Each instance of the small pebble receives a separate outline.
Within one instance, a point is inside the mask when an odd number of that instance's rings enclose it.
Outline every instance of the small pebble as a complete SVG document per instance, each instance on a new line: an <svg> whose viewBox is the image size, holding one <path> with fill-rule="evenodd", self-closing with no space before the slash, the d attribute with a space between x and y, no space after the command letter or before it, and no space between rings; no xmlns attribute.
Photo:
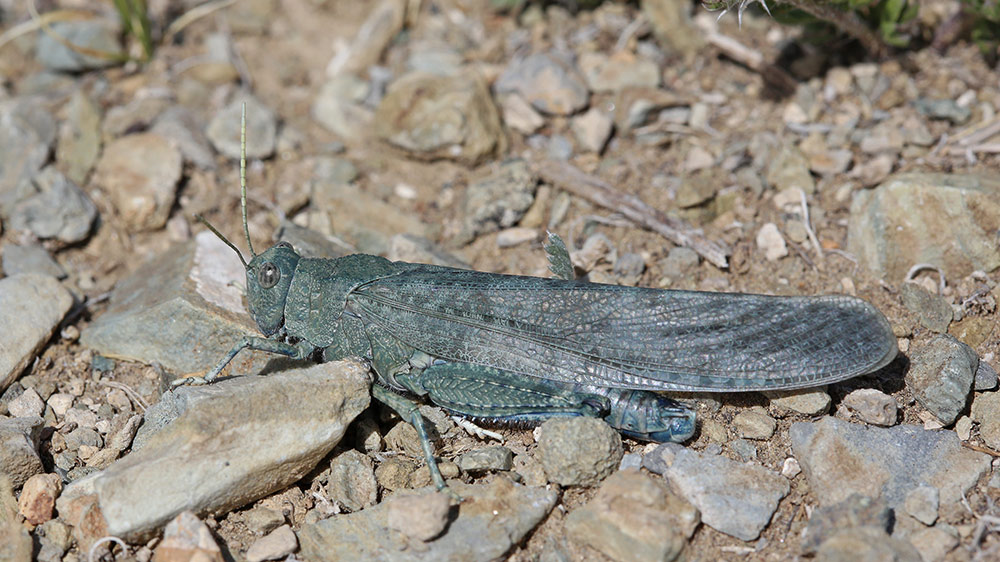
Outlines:
<svg viewBox="0 0 1000 562"><path fill-rule="evenodd" d="M801 473L801 467L798 461L792 457L787 457L782 465L781 474L787 478L791 479Z"/></svg>
<svg viewBox="0 0 1000 562"><path fill-rule="evenodd" d="M755 445L749 440L740 438L730 441L729 446L731 450L737 454L741 461L748 462L756 460L758 451Z"/></svg>
<svg viewBox="0 0 1000 562"><path fill-rule="evenodd" d="M277 511L264 507L257 507L248 511L244 516L244 523L250 531L257 535L264 535L269 533L284 523L285 519L283 515Z"/></svg>
<svg viewBox="0 0 1000 562"><path fill-rule="evenodd" d="M589 152L601 153L611 135L613 127L613 122L610 116L605 112L596 107L592 108L582 115L573 118L570 124L573 133L580 146Z"/></svg>
<svg viewBox="0 0 1000 562"><path fill-rule="evenodd" d="M458 458L458 464L461 469L466 472L483 472L493 470L507 471L511 469L513 460L513 453L509 448L502 446L493 446L472 450Z"/></svg>
<svg viewBox="0 0 1000 562"><path fill-rule="evenodd" d="M8 404L8 411L12 417L24 417L41 416L45 408L45 404L43 400L33 388L27 388L22 394L12 400Z"/></svg>
<svg viewBox="0 0 1000 562"><path fill-rule="evenodd" d="M276 560L284 558L293 553L298 547L297 539L293 530L287 525L283 525L267 535L254 542L246 552L246 560L249 562L262 562L266 560Z"/></svg>
<svg viewBox="0 0 1000 562"><path fill-rule="evenodd" d="M897 405L894 398L878 390L865 388L853 391L844 398L841 404L863 421L870 424L886 427L895 425L897 418Z"/></svg>
<svg viewBox="0 0 1000 562"><path fill-rule="evenodd" d="M936 487L924 484L912 489L906 496L904 500L904 509L917 520L927 525L933 525L938 518L939 498L939 493Z"/></svg>
<svg viewBox="0 0 1000 562"><path fill-rule="evenodd" d="M782 411L798 413L808 415L816 415L827 412L831 403L831 396L825 392L825 387L820 388L800 390L765 392L770 401L770 405L775 407Z"/></svg>
<svg viewBox="0 0 1000 562"><path fill-rule="evenodd" d="M75 398L72 394L64 393L55 393L48 398L47 405L52 408L57 417L63 417L72 406Z"/></svg>
<svg viewBox="0 0 1000 562"><path fill-rule="evenodd" d="M774 223L766 223L759 231L756 238L756 242L758 249L762 251L768 261L776 261L788 255L788 250L784 239L777 227Z"/></svg>
<svg viewBox="0 0 1000 562"><path fill-rule="evenodd" d="M62 489L62 479L56 474L37 474L30 477L24 484L18 503L19 513L32 525L39 525L52 519L55 501Z"/></svg>
<svg viewBox="0 0 1000 562"><path fill-rule="evenodd" d="M594 486L613 472L618 466L623 455L621 436L602 420L588 417L568 417L566 418L551 418L542 424L536 455L544 467L549 480L564 486Z"/></svg>
<svg viewBox="0 0 1000 562"><path fill-rule="evenodd" d="M498 248L507 248L517 246L527 242L531 242L537 240L538 236L538 230L533 228L516 227L512 227L500 231L497 236L496 242Z"/></svg>
<svg viewBox="0 0 1000 562"><path fill-rule="evenodd" d="M972 420L969 416L962 416L957 421L955 425L955 431L959 437L960 440L967 441L971 438Z"/></svg>
<svg viewBox="0 0 1000 562"><path fill-rule="evenodd" d="M776 428L776 422L772 417L767 414L766 409L759 407L755 407L748 410L742 411L735 416L733 420L733 424L738 434L743 437L749 439L768 439L773 435Z"/></svg>
<svg viewBox="0 0 1000 562"><path fill-rule="evenodd" d="M450 500L446 494L439 492L434 492L415 496L396 496L389 501L387 521L389 527L417 540L428 541L439 535L446 528L450 506Z"/></svg>

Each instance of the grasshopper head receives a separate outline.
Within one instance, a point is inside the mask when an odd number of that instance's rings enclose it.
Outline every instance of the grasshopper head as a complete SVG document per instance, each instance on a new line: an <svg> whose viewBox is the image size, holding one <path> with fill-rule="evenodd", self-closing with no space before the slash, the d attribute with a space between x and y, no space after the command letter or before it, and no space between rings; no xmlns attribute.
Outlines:
<svg viewBox="0 0 1000 562"><path fill-rule="evenodd" d="M255 256L246 267L246 294L252 316L265 336L270 336L279 330L284 322L284 309L287 296L300 256L287 242L280 242L268 250Z"/></svg>

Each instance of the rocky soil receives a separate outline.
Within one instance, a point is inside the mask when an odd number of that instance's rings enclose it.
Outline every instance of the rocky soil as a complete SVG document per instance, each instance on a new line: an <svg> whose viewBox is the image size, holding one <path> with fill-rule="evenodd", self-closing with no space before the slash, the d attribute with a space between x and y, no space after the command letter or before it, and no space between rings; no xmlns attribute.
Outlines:
<svg viewBox="0 0 1000 562"><path fill-rule="evenodd" d="M757 12L722 18L682 1L605 2L588 11L530 3L512 13L496 11L487 0L340 2L317 0L244 0L237 2L149 2L158 37L151 61L120 64L98 54L123 49L138 55L113 12L59 12L85 3L38 3L49 24L41 31L20 2L0 2L0 226L0 560L112 560L636 560L994 560L1000 557L1000 394L996 390L1000 183L996 178L1000 98L996 74L969 44L904 52L874 61L842 44L816 46ZM285 239L306 256L335 257L356 252L499 273L547 276L546 231L565 238L577 274L593 282L661 288L791 295L850 294L872 301L890 320L901 354L881 371L808 391L676 396L699 414L696 434L684 444L646 444L622 437L602 421L586 418L552 420L535 429L475 427L423 405L442 472L464 501L457 505L433 489L414 428L371 399L369 369L353 360L314 364L243 351L217 384L169 390L177 377L204 375L242 336L258 334L245 309L243 268L235 254L192 217L200 213L246 252L239 203L240 115L246 104L249 232L257 252ZM929 26L948 17L956 2L923 4L920 18ZM165 27L183 14L192 16L182 29Z"/></svg>

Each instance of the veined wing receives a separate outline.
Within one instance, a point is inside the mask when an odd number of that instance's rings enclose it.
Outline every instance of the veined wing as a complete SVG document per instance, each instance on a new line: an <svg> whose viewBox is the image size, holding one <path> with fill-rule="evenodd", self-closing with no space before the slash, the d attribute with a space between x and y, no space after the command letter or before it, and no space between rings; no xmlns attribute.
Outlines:
<svg viewBox="0 0 1000 562"><path fill-rule="evenodd" d="M830 383L878 370L897 355L896 340L885 317L868 302L848 296L790 297L648 289L530 277L502 275L416 264L410 270L363 285L348 297L348 309L368 323L375 323L414 348L444 359L491 366L531 376L576 383L651 390L730 391L800 388Z"/></svg>

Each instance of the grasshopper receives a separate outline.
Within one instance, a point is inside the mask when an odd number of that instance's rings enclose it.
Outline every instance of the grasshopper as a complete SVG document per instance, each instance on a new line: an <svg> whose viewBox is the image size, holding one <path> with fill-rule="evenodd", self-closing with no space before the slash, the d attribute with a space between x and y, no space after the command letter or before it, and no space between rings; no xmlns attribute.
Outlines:
<svg viewBox="0 0 1000 562"><path fill-rule="evenodd" d="M546 247L553 270L563 278L527 277L392 261L377 256L359 254L333 259L304 258L288 242L280 242L261 254L254 253L248 229L244 153L240 162L242 220L251 258L248 263L238 248L203 218L198 218L238 254L246 270L246 293L250 311L264 337L243 337L206 376L177 380L175 384L210 384L239 352L247 347L299 359L332 360L355 356L367 361L377 375L372 395L416 428L433 481L440 490L446 489L414 397L427 400L455 414L475 420L528 426L558 415L599 417L628 437L656 442L688 440L695 431L695 412L655 391L731 392L810 388L870 373L888 364L898 354L896 340L885 317L867 301L847 296L790 297L626 287L573 280L566 248L557 237Z"/></svg>

